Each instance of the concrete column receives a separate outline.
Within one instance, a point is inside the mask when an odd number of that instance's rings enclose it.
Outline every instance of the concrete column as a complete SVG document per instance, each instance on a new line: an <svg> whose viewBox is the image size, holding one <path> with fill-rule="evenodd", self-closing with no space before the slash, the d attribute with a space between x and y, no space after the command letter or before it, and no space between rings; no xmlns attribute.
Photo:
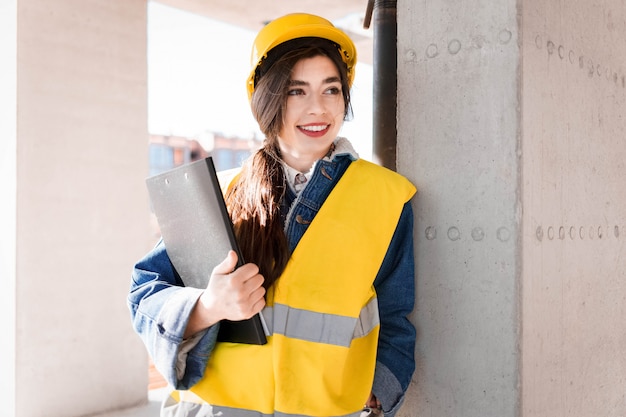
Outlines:
<svg viewBox="0 0 626 417"><path fill-rule="evenodd" d="M16 215L16 139L17 103L16 99L17 89L16 84L17 50L17 0L8 0L0 3L0 75L0 189L3 195L0 201L0 280L2 286L0 293L0 327L3 333L1 345L3 349L0 361L0 404L4 405L3 412L10 416L15 415L15 385L16 371L15 367L16 349L15 339L16 331Z"/></svg>
<svg viewBox="0 0 626 417"><path fill-rule="evenodd" d="M80 416L147 402L147 356L131 326L125 301L132 265L149 247L150 233L144 179L147 175L146 24L146 0L121 1L95 0L19 0L2 3L2 102L2 188L3 192L2 231L2 315L3 342L14 355L2 356L1 393L3 414L8 409L16 417L53 416Z"/></svg>
<svg viewBox="0 0 626 417"><path fill-rule="evenodd" d="M522 321L522 367L523 410L524 416L626 416L626 173L626 4L621 0L597 1L553 1L527 0L523 4L522 127L523 177L521 195L523 200Z"/></svg>
<svg viewBox="0 0 626 417"><path fill-rule="evenodd" d="M418 329L417 370L401 416L427 415L441 417L626 415L626 331L626 281L625 276L626 197L623 186L626 151L626 83L626 12L623 1L588 2L584 0L551 2L535 0L490 2L408 1L398 1L398 170L413 180L419 189L415 202L416 221L417 305L412 317Z"/></svg>

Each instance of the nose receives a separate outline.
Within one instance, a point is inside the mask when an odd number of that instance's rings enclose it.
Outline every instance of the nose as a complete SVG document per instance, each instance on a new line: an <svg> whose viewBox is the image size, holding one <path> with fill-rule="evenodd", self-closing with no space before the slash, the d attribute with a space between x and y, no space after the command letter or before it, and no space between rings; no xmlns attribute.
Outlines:
<svg viewBox="0 0 626 417"><path fill-rule="evenodd" d="M308 114L314 115L325 114L326 112L325 104L322 96L314 94L308 96Z"/></svg>

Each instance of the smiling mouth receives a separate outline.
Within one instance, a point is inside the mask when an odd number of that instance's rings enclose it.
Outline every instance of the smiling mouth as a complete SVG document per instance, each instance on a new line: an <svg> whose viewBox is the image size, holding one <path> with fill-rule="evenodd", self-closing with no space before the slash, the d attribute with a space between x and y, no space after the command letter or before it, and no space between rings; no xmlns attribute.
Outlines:
<svg viewBox="0 0 626 417"><path fill-rule="evenodd" d="M321 136L326 133L330 126L329 124L320 124L318 125L309 125L303 126L305 125L298 126L298 129L302 131L304 133L310 136Z"/></svg>

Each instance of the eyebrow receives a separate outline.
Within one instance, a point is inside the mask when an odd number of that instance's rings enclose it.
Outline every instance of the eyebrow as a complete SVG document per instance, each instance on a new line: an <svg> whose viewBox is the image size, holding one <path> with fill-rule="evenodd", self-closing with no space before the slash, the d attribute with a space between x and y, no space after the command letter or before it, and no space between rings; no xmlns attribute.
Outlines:
<svg viewBox="0 0 626 417"><path fill-rule="evenodd" d="M289 85L292 86L305 86L309 85L309 83L305 81L299 80L290 80ZM337 82L341 82L340 78L335 76L333 76L327 78L323 80L323 84L328 84Z"/></svg>

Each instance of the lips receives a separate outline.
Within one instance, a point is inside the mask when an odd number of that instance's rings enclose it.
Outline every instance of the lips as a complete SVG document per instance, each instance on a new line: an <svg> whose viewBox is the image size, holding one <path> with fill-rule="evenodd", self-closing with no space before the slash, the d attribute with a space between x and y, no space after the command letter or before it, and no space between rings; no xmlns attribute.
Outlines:
<svg viewBox="0 0 626 417"><path fill-rule="evenodd" d="M303 125L297 126L300 131L306 135L312 137L319 137L324 136L328 131L331 125L327 124L310 124L308 125Z"/></svg>

